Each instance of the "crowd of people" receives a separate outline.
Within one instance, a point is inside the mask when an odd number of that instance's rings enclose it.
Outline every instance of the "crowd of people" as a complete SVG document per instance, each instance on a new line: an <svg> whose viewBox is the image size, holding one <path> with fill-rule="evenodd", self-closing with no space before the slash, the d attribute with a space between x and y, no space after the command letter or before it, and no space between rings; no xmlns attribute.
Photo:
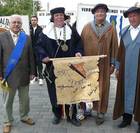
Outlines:
<svg viewBox="0 0 140 133"><path fill-rule="evenodd" d="M106 4L100 3L95 6L91 11L94 19L85 25L82 31L81 35L79 35L75 27L70 25L67 19L71 19L65 14L65 7L57 7L51 10L50 11L51 16L49 25L43 29L38 25L38 20L37 16L32 16L30 26L30 36L20 29L22 29L22 20L20 15L11 15L10 20L10 30L0 33L0 77L1 83L6 84L12 89L9 92L3 91L3 102L4 108L3 117L4 115L3 124L3 133L10 133L12 128L13 116L13 103L16 92L18 90L20 119L23 123L30 125L34 125L35 123L32 118L28 116L30 110L29 89L29 85L35 81L38 80L39 85L43 85L44 79L45 79L52 108L53 116L52 124L58 124L61 122L63 113L67 114L66 115L67 122L69 122L75 126L81 126L81 122L77 117L77 104L69 104L63 105L57 104L57 99L54 69L53 62L50 58L74 57L78 57L96 55L107 55L107 57L99 59L99 92L100 100L93 103L93 108L97 115L96 118L96 124L99 125L103 124L105 120L105 116L108 106L110 82L110 76L114 71L117 81L117 88L113 114L113 119L115 120L122 116L122 121L118 126L119 128L123 128L131 124L133 116L138 125L137 133L140 133L140 82L140 7L136 5L130 8L123 13L124 17L128 19L130 24L123 29L120 36L120 41L118 41L117 32L113 25L106 20L107 12L110 10ZM79 103L83 108L86 103ZM72 110L72 115L70 115L70 107ZM43 72L43 64L45 64L45 68ZM62 107L65 106L65 113Z"/></svg>

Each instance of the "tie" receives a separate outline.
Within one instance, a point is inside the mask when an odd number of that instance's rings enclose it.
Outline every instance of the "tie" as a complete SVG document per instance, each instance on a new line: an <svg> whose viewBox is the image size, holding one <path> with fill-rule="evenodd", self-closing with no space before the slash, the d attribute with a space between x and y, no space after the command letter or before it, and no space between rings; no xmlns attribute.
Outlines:
<svg viewBox="0 0 140 133"><path fill-rule="evenodd" d="M16 38L19 36L17 34L13 34L13 37Z"/></svg>
<svg viewBox="0 0 140 133"><path fill-rule="evenodd" d="M18 34L13 34L13 40L15 45L16 45L18 37Z"/></svg>

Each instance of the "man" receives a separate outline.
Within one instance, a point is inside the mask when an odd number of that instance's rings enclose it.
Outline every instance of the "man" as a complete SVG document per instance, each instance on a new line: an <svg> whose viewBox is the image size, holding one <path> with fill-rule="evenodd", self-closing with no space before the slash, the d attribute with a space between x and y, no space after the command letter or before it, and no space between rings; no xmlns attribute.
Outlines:
<svg viewBox="0 0 140 133"><path fill-rule="evenodd" d="M14 119L12 114L13 110L13 103L16 92L17 91L18 91L19 99L19 107L20 117L21 121L29 125L33 125L35 124L33 120L28 116L29 110L29 84L30 78L32 78L35 72L34 67L34 59L32 50L31 41L28 35L25 34L25 32L21 32L22 22L22 18L18 15L12 15L10 18L10 31L7 31L0 34L0 80L2 80L8 83L8 85L10 88L9 92L3 92L4 108L4 122L3 133L10 133L12 125L12 123Z"/></svg>
<svg viewBox="0 0 140 133"><path fill-rule="evenodd" d="M52 22L46 27L48 28L43 30L43 34L40 37L38 45L39 52L39 56L42 61L42 62L46 64L45 73L48 90L49 95L52 107L52 110L54 114L54 117L52 123L54 124L59 124L62 116L62 105L58 105L57 103L56 92L55 80L54 69L52 61L49 60L49 58L56 58L77 56L81 56L81 55L83 51L81 40L81 39L76 30L71 28L67 25L66 25L64 21L65 19L65 8L61 7L57 7L59 8L55 8L50 11L51 15L51 17L50 21ZM77 113L76 104L73 104L72 107L72 118L70 117L69 112L69 105L66 105L65 109L67 118L67 121L72 123L72 124L76 126L80 126L82 124L77 120L76 115Z"/></svg>
<svg viewBox="0 0 140 133"><path fill-rule="evenodd" d="M115 62L118 49L118 45L117 36L116 30L114 28L110 23L106 21L106 13L107 13L109 9L108 9L107 5L103 4L97 4L92 10L92 14L94 14L94 20L86 25L84 27L81 34L82 40L84 44L84 53L86 56L97 55L107 55L107 57L99 60L99 83L100 97L100 101L94 102L93 103L93 109L97 110L96 124L100 125L101 124L104 122L104 116L107 111L109 94L110 80L110 74L112 74L114 70Z"/></svg>
<svg viewBox="0 0 140 133"><path fill-rule="evenodd" d="M43 85L43 76L42 72L43 68L42 62L40 62L37 52L38 52L37 45L36 46L37 42L38 38L39 40L39 35L42 31L42 26L41 28L38 24L38 17L36 16L32 16L31 19L30 32L32 43L33 49L35 60L36 75L37 77L38 75L39 80L38 78L39 85ZM36 77L31 81L31 83L35 82L33 81L36 80Z"/></svg>
<svg viewBox="0 0 140 133"><path fill-rule="evenodd" d="M124 28L122 31L119 50L118 55L118 60L117 58L118 63L117 67L116 74L118 80L117 89L116 99L114 109L113 118L114 120L122 116L123 118L122 122L118 125L119 128L123 128L131 124L133 115L134 115L134 120L138 122L138 126L139 126L137 133L140 133L140 85L140 7L131 7L125 12L124 13L124 17L129 19L129 21L130 25Z"/></svg>

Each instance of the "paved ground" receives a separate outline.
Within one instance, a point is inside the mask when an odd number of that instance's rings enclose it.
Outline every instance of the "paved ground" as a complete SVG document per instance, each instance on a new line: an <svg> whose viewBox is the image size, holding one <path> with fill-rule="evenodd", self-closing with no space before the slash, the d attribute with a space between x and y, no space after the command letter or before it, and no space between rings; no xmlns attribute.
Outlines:
<svg viewBox="0 0 140 133"><path fill-rule="evenodd" d="M36 125L34 126L29 126L24 124L19 121L18 108L19 108L18 103L18 99L17 94L14 103L14 109L13 113L15 120L13 124L13 128L11 133L136 133L137 127L137 123L135 122L132 123L131 126L128 127L123 129L118 129L117 126L120 123L121 119L119 119L115 121L112 120L112 112L114 104L114 99L116 90L115 89L116 85L116 81L114 77L115 76L112 76L111 81L110 97L109 102L109 106L108 111L105 118L107 120L101 126L97 126L95 122L95 118L94 113L93 111L93 117L88 118L87 120L83 120L82 122L82 126L80 127L76 127L65 121L67 120L62 120L62 122L58 125L52 125L51 122L52 117L51 108L48 96L47 89L46 85L40 86L36 83L36 84L30 86L30 96L31 110L30 114L34 119L36 121ZM0 133L2 133L2 102L0 99ZM2 95L0 91L0 98L1 96Z"/></svg>

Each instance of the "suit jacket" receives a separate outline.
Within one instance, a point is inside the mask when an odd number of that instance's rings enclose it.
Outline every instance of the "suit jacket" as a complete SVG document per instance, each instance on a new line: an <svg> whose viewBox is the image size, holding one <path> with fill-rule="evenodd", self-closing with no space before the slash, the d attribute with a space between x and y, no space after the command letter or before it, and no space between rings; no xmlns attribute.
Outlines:
<svg viewBox="0 0 140 133"><path fill-rule="evenodd" d="M30 75L34 75L35 74L34 61L33 51L32 50L31 40L28 35L27 38L27 40L23 50L20 58L18 62L13 70L9 76L7 80L8 83L11 88L15 89L19 87L28 85L30 80ZM13 41L12 37L9 31L7 31L0 34L0 76L3 77L4 77L6 67L9 57L10 56L13 49L14 49L15 45Z"/></svg>

